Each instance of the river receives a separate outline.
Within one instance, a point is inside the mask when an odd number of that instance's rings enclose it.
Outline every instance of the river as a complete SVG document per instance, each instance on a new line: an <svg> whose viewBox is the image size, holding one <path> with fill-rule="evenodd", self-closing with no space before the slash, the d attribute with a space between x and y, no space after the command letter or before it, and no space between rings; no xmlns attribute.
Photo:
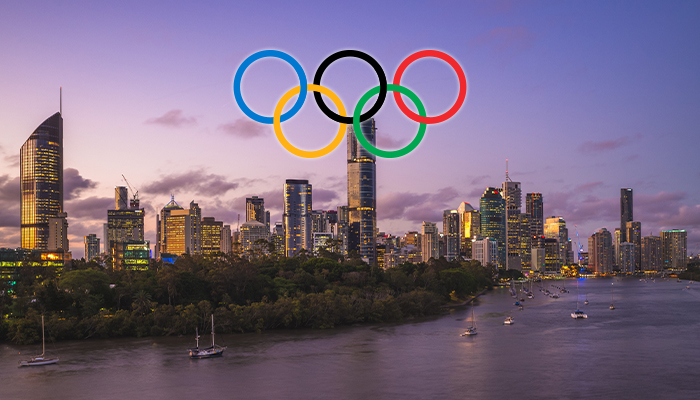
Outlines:
<svg viewBox="0 0 700 400"><path fill-rule="evenodd" d="M217 342L229 346L222 359L189 360L185 350L195 344L193 338L183 337L73 341L47 345L48 350L62 359L58 365L18 369L19 351L25 356L35 353L38 346L19 346L0 344L1 399L193 399L197 398L286 399L480 399L519 398L558 399L562 398L635 399L651 398L700 399L700 284L671 281L641 282L636 278L544 281L544 285L565 285L569 292L556 299L548 298L534 287L535 299L527 299L519 312L505 287L486 293L473 303L479 332L476 336L460 337L471 318L471 305L450 311L448 315L393 324L369 324L327 330L273 331L261 334L217 335ZM576 309L576 282L579 286L580 308L588 314L588 320L573 320L569 314ZM608 310L613 282L616 310ZM503 326L504 317L512 315L516 324Z"/></svg>

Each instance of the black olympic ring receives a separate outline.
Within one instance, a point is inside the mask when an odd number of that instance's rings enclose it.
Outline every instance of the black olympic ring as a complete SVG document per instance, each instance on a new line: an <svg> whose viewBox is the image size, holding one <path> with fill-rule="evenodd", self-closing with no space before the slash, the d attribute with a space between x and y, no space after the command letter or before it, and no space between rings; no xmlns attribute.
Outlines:
<svg viewBox="0 0 700 400"><path fill-rule="evenodd" d="M342 50L331 55L322 62L315 73L313 83L316 85L321 85L321 78L324 71L329 67L331 63L339 59L347 57L356 57L370 64L377 74L380 84L380 89L377 100L370 110L360 116L360 122L367 120L376 114L381 108L385 100L387 93L387 82L385 74L381 66L376 60L366 53L356 50ZM353 124L353 118L341 116L329 109L324 102L321 93L313 92L316 102L323 113L334 121L345 124Z"/></svg>

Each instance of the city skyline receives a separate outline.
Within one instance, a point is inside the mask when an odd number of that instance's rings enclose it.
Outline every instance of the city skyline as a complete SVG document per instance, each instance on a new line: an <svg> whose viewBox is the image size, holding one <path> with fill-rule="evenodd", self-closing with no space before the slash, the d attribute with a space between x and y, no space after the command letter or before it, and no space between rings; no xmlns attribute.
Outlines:
<svg viewBox="0 0 700 400"><path fill-rule="evenodd" d="M314 209L334 210L347 199L344 145L320 160L301 160L285 153L267 129L246 124L234 103L229 84L237 64L257 48L287 48L311 74L319 61L340 47L359 48L376 57L390 78L398 62L412 51L430 47L442 48L462 63L469 79L468 100L452 121L430 128L422 145L404 160L377 160L377 225L380 231L400 235L420 228L422 220L440 224L445 209L453 209L464 200L475 206L486 187L500 187L506 158L510 159L510 173L526 193L543 193L544 216L562 216L570 228L577 224L583 240L604 226L611 232L620 225L618 189L635 188L634 220L642 223L641 237L671 229L688 230L688 254L700 252L700 189L686 183L700 180L692 150L697 142L697 119L692 112L699 99L690 68L700 59L697 49L682 47L697 29L681 16L697 14L697 5L676 4L665 8L639 7L623 22L612 23L601 15L619 16L634 5L535 5L461 5L466 25L448 19L443 28L464 38L459 42L442 35L412 42L382 27L384 41L371 38L372 29L347 40L348 27L332 31L311 50L302 45L304 37L316 33L312 27L293 30L290 39L278 29L252 26L239 17L226 46L195 46L209 36L223 33L219 29L203 27L204 11L176 8L151 27L146 22L158 11L145 6L143 16L117 14L94 39L81 37L80 28L90 29L90 23L78 22L71 7L44 10L31 16L51 27L60 19L77 26L41 33L19 25L30 17L8 5L0 15L0 32L17 38L13 46L0 44L9 61L0 67L4 95L0 101L0 210L0 247L19 247L19 148L40 123L58 110L58 86L64 86L64 194L72 252L80 258L83 237L94 232L100 239L107 209L112 209L114 186L123 186L122 173L139 189L146 215L145 239L155 244L155 218L173 194L184 203L197 201L206 214L235 228L238 214L245 215L245 198L256 195L264 199L273 224L281 220L283 180L290 178L308 179L314 186ZM448 107L455 94L453 73L437 61L426 61L408 70L404 80L421 98L432 115ZM296 81L292 73L273 61L254 67L243 85L254 109L266 110ZM370 67L345 59L330 68L323 80L351 107L362 92L376 83ZM337 127L308 102L298 117L284 126L292 140L309 149L328 141ZM391 100L377 116L377 145L395 148L410 140L418 125L400 116ZM45 47L49 38L59 41L66 56L52 69L26 68L56 51ZM157 48L176 49L181 45L205 63L188 60L177 63ZM405 12L427 18L429 26L438 27L429 8ZM549 22L534 15L544 12L566 17ZM256 91L271 71L273 75L268 90ZM134 28L121 28L124 18L133 18ZM192 41L181 40L186 32L200 32ZM192 23L182 31L175 28L183 20ZM100 15L103 5L84 13ZM108 65L124 61L123 71ZM619 48L630 48L624 57L617 55ZM649 42L642 53L635 44ZM645 32L651 19L658 27ZM564 18L579 31L565 27ZM99 39L107 41L104 54ZM244 7L236 11L260 12ZM278 14L269 23L282 20Z"/></svg>

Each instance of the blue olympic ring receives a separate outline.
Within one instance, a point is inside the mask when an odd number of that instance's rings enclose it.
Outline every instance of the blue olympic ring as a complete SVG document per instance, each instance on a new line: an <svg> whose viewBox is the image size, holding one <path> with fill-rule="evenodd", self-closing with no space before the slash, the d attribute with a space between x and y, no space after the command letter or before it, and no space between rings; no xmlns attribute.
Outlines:
<svg viewBox="0 0 700 400"><path fill-rule="evenodd" d="M259 115L250 109L245 103L242 96L240 87L243 74L247 68L256 60L267 57L279 58L289 63L295 70L299 78L301 91L293 107L285 113L281 115L281 122L286 121L295 115L301 108L305 102L307 90L307 79L304 71L300 64L292 57L286 53L276 50L264 50L253 54L244 60L236 72L234 79L233 86L234 96L237 103L241 109L247 116L255 121L266 124L273 124L273 117L267 117Z"/></svg>

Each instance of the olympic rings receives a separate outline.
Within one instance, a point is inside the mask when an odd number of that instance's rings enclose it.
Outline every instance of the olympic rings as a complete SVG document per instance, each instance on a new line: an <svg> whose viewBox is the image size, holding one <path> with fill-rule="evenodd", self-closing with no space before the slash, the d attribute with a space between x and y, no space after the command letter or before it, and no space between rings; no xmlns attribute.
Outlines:
<svg viewBox="0 0 700 400"><path fill-rule="evenodd" d="M430 57L438 58L448 63L454 69L458 76L460 86L457 100L453 106L446 112L441 115L433 117L420 116L411 111L405 104L402 99L399 92L394 92L394 98L402 112L414 121L429 124L440 123L452 117L461 107L466 97L467 87L466 77L460 65L450 56L445 53L435 50L424 50L415 53L408 57L400 64L394 77L393 84L400 85L400 80L406 68L413 62L421 58Z"/></svg>
<svg viewBox="0 0 700 400"><path fill-rule="evenodd" d="M302 150L292 145L285 137L282 131L280 122L283 108L289 99L296 94L302 95L300 93L301 88L298 86L284 94L276 106L273 118L273 123L275 134L277 138L283 146L286 149L291 153L300 157L307 158L317 158L328 154L332 151L342 142L347 124L341 123L337 135L331 143L322 149L311 151ZM313 84L308 84L306 90L324 94L330 98L336 106L341 117L346 117L346 111L342 102L338 96L329 89L319 85Z"/></svg>
<svg viewBox="0 0 700 400"><path fill-rule="evenodd" d="M307 85L307 81L305 73L300 64L292 57L286 53L276 50L264 50L253 54L247 58L239 67L234 77L233 90L236 101L243 112L250 118L257 122L268 124L273 124L273 118L262 116L252 111L244 102L240 89L242 76L245 71L250 64L259 59L267 57L279 58L289 63L295 70L299 78L300 83L300 87L306 91ZM302 93L298 98L293 107L281 116L281 121L285 121L292 117L300 110L306 99L306 93Z"/></svg>
<svg viewBox="0 0 700 400"><path fill-rule="evenodd" d="M355 136L360 144L373 155L385 158L395 158L403 156L414 150L424 138L427 125L443 122L456 114L466 100L467 83L465 74L458 62L446 53L435 50L425 50L414 53L401 62L394 76L392 84L388 84L383 69L375 59L363 52L356 50L342 50L331 55L322 62L314 76L313 84L308 84L305 73L300 64L288 54L278 50L264 50L253 54L244 60L236 72L233 83L234 98L244 114L257 122L273 125L276 136L284 148L293 154L305 158L314 158L326 155L335 149L342 141L347 124L352 123ZM272 117L263 116L254 112L245 104L241 92L241 80L246 69L255 61L266 57L278 58L287 62L293 67L299 78L299 85L285 93L277 104ZM426 116L426 110L417 95L407 88L400 85L401 78L407 67L413 62L425 57L435 57L447 62L458 76L459 88L457 99L452 107L441 115L430 117ZM320 85L323 73L334 61L346 57L356 57L370 64L377 74L380 84L364 94L354 109L353 118L346 116L346 111L339 97L329 89ZM300 149L292 145L285 137L280 124L299 112L305 101L308 91L312 91L317 104L323 113L333 120L340 123L339 131L331 143L318 150L309 151ZM360 123L374 116L382 107L388 91L394 92L394 98L400 110L410 119L420 124L419 129L414 139L404 148L396 150L382 150L371 144L362 134ZM328 96L335 105L339 113L335 113L326 106L321 94ZM362 109L369 99L378 94L376 102L366 113L362 114ZM402 94L407 96L416 106L418 114L410 110L403 101ZM283 114L284 105L297 93L298 97L293 107Z"/></svg>
<svg viewBox="0 0 700 400"><path fill-rule="evenodd" d="M381 108L385 100L387 92L387 80L381 65L373 58L366 53L356 50L342 50L331 55L322 62L315 73L313 83L320 86L322 76L326 69L336 60L347 57L356 57L370 64L377 74L380 84L380 91L376 102L370 110L360 116L360 122L367 120L376 114ZM332 112L326 105L323 100L321 93L315 91L314 96L317 104L323 113L334 121L347 124L353 124L353 117L342 117L337 114Z"/></svg>
<svg viewBox="0 0 700 400"><path fill-rule="evenodd" d="M382 91L379 85L364 94L360 99L355 109L353 119L353 129L358 141L367 151L376 156L387 158L397 158L407 154L414 150L423 139L427 125L421 122L417 135L408 145L401 149L390 151L378 149L367 140L361 132L360 120L359 119L361 111L365 103L373 96ZM418 109L419 114L425 118L426 113L425 108L417 95L405 87L393 84L387 84L387 90L397 93L402 93L408 96L414 103Z"/></svg>

